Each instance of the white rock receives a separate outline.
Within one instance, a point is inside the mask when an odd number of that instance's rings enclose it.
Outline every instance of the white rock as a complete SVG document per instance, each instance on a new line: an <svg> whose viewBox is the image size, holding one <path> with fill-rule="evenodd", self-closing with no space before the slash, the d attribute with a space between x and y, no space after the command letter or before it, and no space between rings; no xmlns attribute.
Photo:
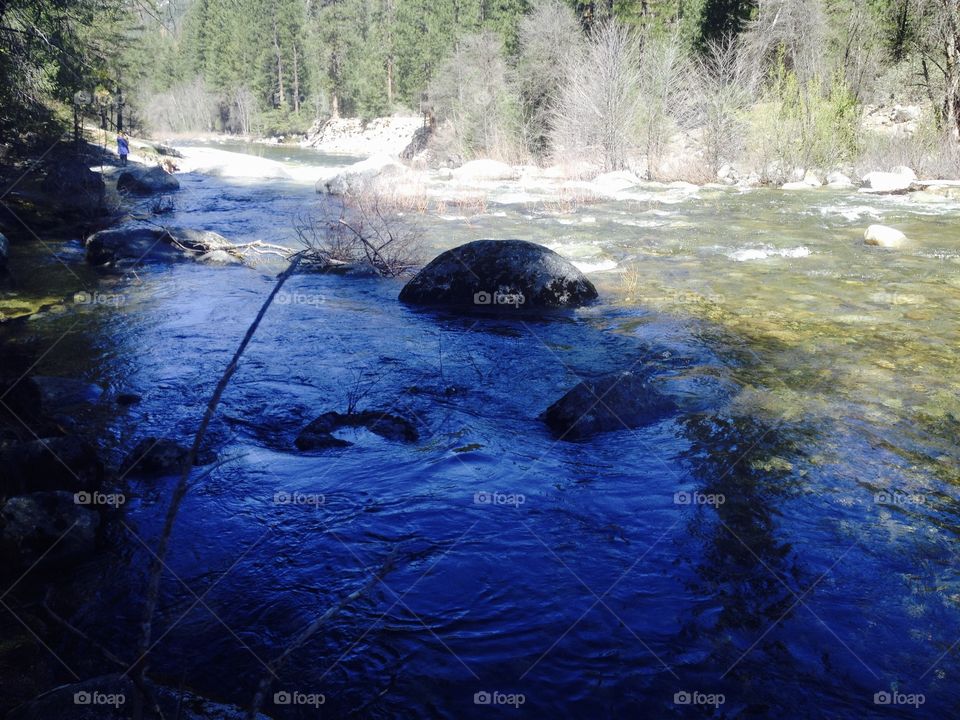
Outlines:
<svg viewBox="0 0 960 720"><path fill-rule="evenodd" d="M488 159L477 159L469 162L453 171L454 178L460 181L467 182L508 180L517 178L517 172L513 167L502 162Z"/></svg>
<svg viewBox="0 0 960 720"><path fill-rule="evenodd" d="M909 175L900 173L875 171L867 174L862 179L862 190L869 192L884 193L906 192L915 178Z"/></svg>
<svg viewBox="0 0 960 720"><path fill-rule="evenodd" d="M895 166L897 167L892 168L891 172L897 175L909 178L911 181L915 181L917 177L916 173L910 168L906 166Z"/></svg>
<svg viewBox="0 0 960 720"><path fill-rule="evenodd" d="M907 239L906 235L900 231L890 227L878 224L874 224L869 226L864 234L864 244L887 248L894 248L899 247L905 243Z"/></svg>
<svg viewBox="0 0 960 720"><path fill-rule="evenodd" d="M616 192L635 187L643 182L639 177L632 173L627 171L615 171L602 174L593 179L592 184L598 189L604 192Z"/></svg>
<svg viewBox="0 0 960 720"><path fill-rule="evenodd" d="M894 121L903 123L919 119L921 112L920 108L916 106L895 106L893 113L893 117Z"/></svg>
<svg viewBox="0 0 960 720"><path fill-rule="evenodd" d="M325 191L332 194L342 195L351 192L357 192L369 188L373 181L385 175L398 175L403 173L406 169L404 165L390 156L381 154L349 166L345 169L329 178L320 181L317 185L318 191Z"/></svg>
<svg viewBox="0 0 960 720"><path fill-rule="evenodd" d="M781 187L782 190L792 191L795 190L809 190L814 189L814 186L806 182L802 181L796 181L784 183Z"/></svg>
<svg viewBox="0 0 960 720"><path fill-rule="evenodd" d="M828 174L826 178L828 186L833 189L844 189L853 187L853 181L846 175L838 171L835 171Z"/></svg>

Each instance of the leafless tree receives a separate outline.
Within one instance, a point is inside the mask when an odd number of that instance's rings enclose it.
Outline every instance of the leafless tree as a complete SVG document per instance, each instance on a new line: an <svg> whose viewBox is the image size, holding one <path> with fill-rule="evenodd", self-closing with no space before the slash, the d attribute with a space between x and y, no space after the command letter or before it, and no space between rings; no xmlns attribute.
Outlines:
<svg viewBox="0 0 960 720"><path fill-rule="evenodd" d="M956 0L918 0L918 13L922 24L918 40L923 81L931 101L938 110L938 119L942 127L948 129L955 139L960 138L960 3Z"/></svg>
<svg viewBox="0 0 960 720"><path fill-rule="evenodd" d="M759 77L756 67L741 50L733 36L727 36L709 42L696 60L695 89L694 93L702 130L702 143L711 169L715 174L724 163L739 157L744 146L747 131L745 115L753 99Z"/></svg>
<svg viewBox="0 0 960 720"><path fill-rule="evenodd" d="M642 110L640 60L640 44L636 35L615 21L609 21L597 26L584 49L573 48L564 65L564 77L552 115L551 130L551 143L555 157L560 160L597 158L607 172L626 168L629 149L637 144L639 122Z"/></svg>
<svg viewBox="0 0 960 720"><path fill-rule="evenodd" d="M787 67L796 73L801 82L806 82L812 78L824 75L824 62L826 58L826 19L823 0L765 0L759 5L756 19L751 23L745 35L746 45L758 66L767 66L773 57L782 53Z"/></svg>
<svg viewBox="0 0 960 720"><path fill-rule="evenodd" d="M519 30L520 52L517 64L518 87L524 105L527 137L531 150L538 155L542 155L547 151L551 112L555 109L564 78L565 60L571 53L579 55L583 44L582 35L577 17L569 5L557 0L543 0L521 19Z"/></svg>
<svg viewBox="0 0 960 720"><path fill-rule="evenodd" d="M675 130L690 125L693 120L693 104L690 92L692 73L685 48L676 33L663 36L649 36L643 46L640 80L640 128L647 161L647 175L652 179L657 177L661 158Z"/></svg>
<svg viewBox="0 0 960 720"><path fill-rule="evenodd" d="M453 145L445 151L462 159L481 156L510 161L516 159L520 150L518 142L519 103L513 88L512 74L504 57L502 40L496 33L485 31L461 38L430 84L428 95L437 118L445 124L448 132L439 135Z"/></svg>

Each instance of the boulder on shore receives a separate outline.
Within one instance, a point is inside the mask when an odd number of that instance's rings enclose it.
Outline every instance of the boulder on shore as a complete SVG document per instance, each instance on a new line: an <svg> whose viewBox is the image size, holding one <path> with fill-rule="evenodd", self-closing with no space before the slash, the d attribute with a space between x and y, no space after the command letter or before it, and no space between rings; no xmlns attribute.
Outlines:
<svg viewBox="0 0 960 720"><path fill-rule="evenodd" d="M908 168L900 166L892 172L873 172L863 175L861 192L898 194L907 192L916 178L915 173Z"/></svg>
<svg viewBox="0 0 960 720"><path fill-rule="evenodd" d="M97 512L76 503L73 493L60 491L50 492L38 492L10 498L0 510L0 552L5 561L19 567L29 567L41 560L46 567L53 567L84 559L94 551L100 518Z"/></svg>
<svg viewBox="0 0 960 720"><path fill-rule="evenodd" d="M386 155L376 155L365 160L353 164L331 177L317 183L317 191L337 195L357 194L371 189L376 181L382 178L399 176L406 172L406 167L394 158Z"/></svg>
<svg viewBox="0 0 960 720"><path fill-rule="evenodd" d="M130 225L99 231L86 239L86 259L90 264L99 265L125 260L138 262L153 261L171 262L199 257L215 250L228 250L233 245L226 239L215 232L174 227L163 228L151 225Z"/></svg>
<svg viewBox="0 0 960 720"><path fill-rule="evenodd" d="M894 248L899 247L907 241L907 236L902 232L894 228L878 224L874 224L869 226L864 234L864 242L868 245L889 248Z"/></svg>
<svg viewBox="0 0 960 720"><path fill-rule="evenodd" d="M413 423L399 416L381 411L370 410L343 414L336 412L326 412L307 425L295 440L296 447L302 451L351 446L353 444L332 434L342 428L350 427L354 428L362 427L377 435L391 441L414 442L419 438L419 433Z"/></svg>
<svg viewBox="0 0 960 720"><path fill-rule="evenodd" d="M487 159L479 159L468 162L452 171L453 178L462 182L475 182L509 180L516 179L518 173L512 166L499 161Z"/></svg>
<svg viewBox="0 0 960 720"><path fill-rule="evenodd" d="M625 372L597 380L580 382L546 410L541 417L558 438L566 440L580 440L595 434L603 432L637 428L661 420L675 410L676 406L673 400L663 395L650 385L646 378L632 372Z"/></svg>
<svg viewBox="0 0 960 720"><path fill-rule="evenodd" d="M478 240L456 247L441 254L420 271L401 291L399 299L405 303L445 306L478 310L529 310L579 307L599 297L595 287L575 266L554 251L532 242L512 239L508 240Z"/></svg>
<svg viewBox="0 0 960 720"><path fill-rule="evenodd" d="M0 450L0 466L4 467L0 480L0 495L10 496L30 492L60 490L73 492L97 490L104 479L104 467L95 447L76 437L60 437L40 438L4 446Z"/></svg>
<svg viewBox="0 0 960 720"><path fill-rule="evenodd" d="M158 165L148 169L132 168L121 173L117 181L117 190L121 192L127 192L138 195L148 195L172 192L179 190L180 184L176 177Z"/></svg>
<svg viewBox="0 0 960 720"><path fill-rule="evenodd" d="M86 161L74 156L64 155L51 162L41 183L41 190L61 212L80 215L99 215L105 211L105 185L100 174L91 170Z"/></svg>
<svg viewBox="0 0 960 720"><path fill-rule="evenodd" d="M832 189L847 189L853 187L853 182L848 176L841 172L837 171L833 171L827 175L826 179L828 187Z"/></svg>

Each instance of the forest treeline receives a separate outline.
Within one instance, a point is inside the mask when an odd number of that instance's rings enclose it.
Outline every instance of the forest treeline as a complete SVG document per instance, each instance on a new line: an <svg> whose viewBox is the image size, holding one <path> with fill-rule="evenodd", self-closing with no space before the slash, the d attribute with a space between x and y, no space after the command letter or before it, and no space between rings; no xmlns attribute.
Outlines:
<svg viewBox="0 0 960 720"><path fill-rule="evenodd" d="M960 129L960 9L958 0L409 0L24 0L15 3L0 1L1 130L8 136L43 122L67 121L75 110L111 126L124 122L159 132L209 131L267 135L303 132L319 118L342 116L376 117L399 111L428 111L439 121L448 152L462 158L483 155L510 159L598 152L606 168L622 167L627 147L641 147L653 167L675 131L696 126L708 165L717 167L743 149L802 166L829 166L863 151L858 134L859 109L866 103L916 103L929 108L927 135L945 143Z"/></svg>

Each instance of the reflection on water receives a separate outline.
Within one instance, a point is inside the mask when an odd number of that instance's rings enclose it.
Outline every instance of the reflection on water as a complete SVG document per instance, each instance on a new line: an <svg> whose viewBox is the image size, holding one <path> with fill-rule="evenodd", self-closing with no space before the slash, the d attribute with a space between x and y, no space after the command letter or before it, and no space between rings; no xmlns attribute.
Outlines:
<svg viewBox="0 0 960 720"><path fill-rule="evenodd" d="M157 673L232 702L245 703L269 661L311 620L361 586L393 551L398 565L295 654L274 689L324 694L330 717L486 717L493 709L473 703L475 692L523 693L523 717L621 716L642 709L651 717L948 717L958 712L957 501L960 372L957 367L960 249L956 207L850 195L657 188L620 200L549 211L528 187L522 203L491 204L482 216L422 217L430 252L481 237L521 237L547 244L587 266L616 268L592 274L605 302L568 317L543 322L450 317L399 306L396 282L299 275L288 285L291 301L272 307L229 390L212 432L227 463L192 489L177 524L153 668ZM56 280L5 286L28 300L102 283L125 296L125 303L50 316L5 331L27 356L72 327L62 348L43 358L43 372L88 378L144 396L139 406L106 421L102 436L116 454L149 433L188 439L220 373L272 283L273 268L153 267L119 279L77 266L78 280L39 252L30 257ZM681 413L654 426L612 433L581 443L557 443L536 416L579 380L641 364L680 399ZM292 219L316 201L309 184L183 176L176 222L216 230L236 239L293 243ZM130 482L130 500L110 554L77 582L101 574L82 619L121 654L133 638L147 544L155 539L170 490L166 483ZM421 441L408 447L357 433L353 448L305 455L291 447L297 431L314 416L352 404L406 415L420 426ZM864 225L878 221L903 227L915 244L895 253L860 244ZM880 691L926 694L922 708L874 704ZM675 704L682 692L724 695L721 708ZM267 707L277 718L314 717L312 708ZM323 502L276 504L278 493L322 497Z"/></svg>

